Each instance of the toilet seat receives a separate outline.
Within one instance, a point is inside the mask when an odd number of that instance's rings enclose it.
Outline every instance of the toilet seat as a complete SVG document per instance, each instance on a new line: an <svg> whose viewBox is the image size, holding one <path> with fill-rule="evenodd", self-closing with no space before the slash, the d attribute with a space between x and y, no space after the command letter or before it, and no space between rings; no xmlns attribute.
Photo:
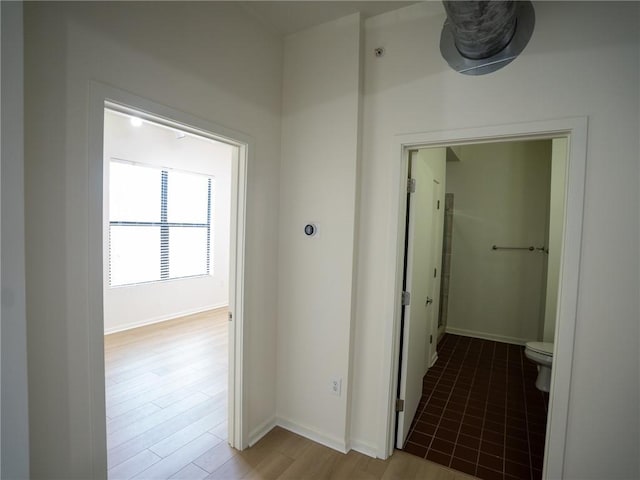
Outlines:
<svg viewBox="0 0 640 480"><path fill-rule="evenodd" d="M530 350L539 354L549 356L553 356L553 348L554 344L550 342L527 342L525 347Z"/></svg>

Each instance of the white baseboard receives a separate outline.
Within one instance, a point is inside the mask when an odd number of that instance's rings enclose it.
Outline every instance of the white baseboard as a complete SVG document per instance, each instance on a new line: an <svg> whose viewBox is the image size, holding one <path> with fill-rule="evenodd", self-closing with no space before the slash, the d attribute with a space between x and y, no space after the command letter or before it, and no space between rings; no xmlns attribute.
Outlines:
<svg viewBox="0 0 640 480"><path fill-rule="evenodd" d="M227 307L227 303L219 305L211 305L183 311L161 316L151 318L125 324L118 325L114 327L105 328L104 334L107 335L141 327L176 319L182 317L220 308Z"/></svg>
<svg viewBox="0 0 640 480"><path fill-rule="evenodd" d="M268 433L276 426L276 421L275 417L271 417L264 422L251 432L249 436L249 442L248 446L251 447L257 443Z"/></svg>
<svg viewBox="0 0 640 480"><path fill-rule="evenodd" d="M356 440L351 440L349 445L350 449L354 450L367 456L374 458L378 458L377 451L379 450L375 447L367 443Z"/></svg>
<svg viewBox="0 0 640 480"><path fill-rule="evenodd" d="M278 426L316 442L343 453L347 453L348 451L347 446L345 441L319 432L312 428L301 425L295 422L281 417L276 417L276 423Z"/></svg>
<svg viewBox="0 0 640 480"><path fill-rule="evenodd" d="M249 440L249 448L257 443L276 426L297 434L316 442L343 453L354 450L372 458L379 458L377 454L378 449L373 445L357 440L353 440L348 444L330 436L325 435L313 429L297 424L297 423L281 417L272 417L261 424L250 433Z"/></svg>
<svg viewBox="0 0 640 480"><path fill-rule="evenodd" d="M535 341L535 339L526 339L514 337L511 337L476 331L455 328L447 326L446 329L446 333L450 333L452 334L483 339L491 340L499 342L520 345L524 345L530 341Z"/></svg>
<svg viewBox="0 0 640 480"><path fill-rule="evenodd" d="M287 419L280 417L272 417L261 424L250 433L249 440L249 448L257 443L276 426L297 434L316 442L343 453L347 453L351 449L373 458L378 458L377 453L377 447L357 440L353 440L348 444L330 436L325 435L313 429L306 427Z"/></svg>
<svg viewBox="0 0 640 480"><path fill-rule="evenodd" d="M432 357L432 359L429 368L433 367L436 363L439 357L438 358L437 350Z"/></svg>

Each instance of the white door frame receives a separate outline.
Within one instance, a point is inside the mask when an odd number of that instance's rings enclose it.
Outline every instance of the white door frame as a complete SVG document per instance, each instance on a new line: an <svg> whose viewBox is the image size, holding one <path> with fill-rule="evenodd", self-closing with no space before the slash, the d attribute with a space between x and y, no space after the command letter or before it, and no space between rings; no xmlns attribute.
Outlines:
<svg viewBox="0 0 640 480"><path fill-rule="evenodd" d="M397 234L389 250L390 271L395 271L395 281L390 295L394 313L387 323L385 338L392 339L385 349L384 366L387 377L382 386L383 409L380 417L385 419L380 436L384 446L384 458L392 454L395 441L395 401L398 371L401 300L405 232L404 225L406 213L406 175L409 149L520 140L548 139L567 136L568 141L564 231L554 348L554 363L552 371L543 473L543 478L563 478L566 438L578 296L587 146L587 117L567 118L523 123L401 135L395 137L392 157L396 165L396 180L391 198L395 201L393 210L398 212Z"/></svg>
<svg viewBox="0 0 640 480"><path fill-rule="evenodd" d="M104 167L103 152L105 107L124 112L133 111L140 117L235 146L237 154L232 161L229 290L229 311L234 316L229 325L229 368L228 405L229 443L232 447L242 450L248 446L248 438L244 378L244 279L247 164L253 151L253 139L247 135L179 111L93 80L90 85L89 104L88 156L89 194L88 298L89 326L87 339L90 362L89 380L91 391L92 455L93 470L97 478L106 475L106 447L103 287L103 189Z"/></svg>

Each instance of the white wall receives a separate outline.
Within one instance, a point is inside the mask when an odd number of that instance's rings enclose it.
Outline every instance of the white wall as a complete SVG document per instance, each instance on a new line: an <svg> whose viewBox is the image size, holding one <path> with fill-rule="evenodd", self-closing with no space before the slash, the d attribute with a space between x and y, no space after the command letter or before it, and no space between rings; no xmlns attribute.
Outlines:
<svg viewBox="0 0 640 480"><path fill-rule="evenodd" d="M552 139L551 178L551 184L549 204L549 210L548 245L549 251L547 267L547 276L543 336L543 342L554 342L557 311L558 291L560 276L560 262L563 245L564 223L565 212L567 152L568 143L566 138Z"/></svg>
<svg viewBox="0 0 640 480"><path fill-rule="evenodd" d="M89 359L93 352L88 344L88 191L101 187L89 184L87 148L89 81L96 80L206 120L244 133L254 140L248 168L246 248L245 327L245 364L248 413L244 420L251 429L273 416L275 408L277 269L277 249L282 51L281 41L247 16L239 6L218 2L182 3L27 3L25 7L26 145L25 153L28 344L32 478L100 478L106 475L105 451L91 451L91 435L101 438L101 432L91 432L91 418L105 412L90 412L92 390L101 388L88 378Z"/></svg>
<svg viewBox="0 0 640 480"><path fill-rule="evenodd" d="M447 332L523 344L528 341L538 340L544 319L544 292L546 255L540 251L514 250L491 250L492 245L547 247L547 219L549 206L551 159L551 140L544 141L510 142L461 146L458 154L461 161L447 163L446 192L454 194L453 234Z"/></svg>
<svg viewBox="0 0 640 480"><path fill-rule="evenodd" d="M18 2L2 2L0 9L1 23L1 153L0 175L1 179L1 268L1 374L0 424L1 428L0 445L0 478L15 479L29 479L29 459L28 410L25 295L24 206L24 175L23 162L24 150L23 101L24 97L23 80L23 19L22 4Z"/></svg>
<svg viewBox="0 0 640 480"><path fill-rule="evenodd" d="M352 284L354 280L354 249L360 67L360 19L357 14L286 37L284 47L283 105L280 211L278 353L278 422L338 449L346 449L347 409L349 392L350 340L352 333ZM314 237L306 237L302 231L307 222L318 223L319 233ZM330 379L342 377L342 395L331 395Z"/></svg>
<svg viewBox="0 0 640 480"><path fill-rule="evenodd" d="M128 117L106 110L105 115L104 161L107 165L111 158L205 174L213 177L211 258L213 274L199 277L116 287L110 287L108 282L109 248L108 173L105 173L104 230L104 279L104 318L105 334L228 305L228 299L231 174L232 156L235 147L222 143L189 135L178 139L173 130L147 123L135 128L131 125Z"/></svg>
<svg viewBox="0 0 640 480"><path fill-rule="evenodd" d="M536 2L536 31L522 55L503 69L479 78L454 73L439 54L439 36L445 16L440 5L428 2L366 20L365 53L383 45L387 53L381 58L365 55L365 89L362 176L361 181L356 338L353 381L352 435L355 440L374 443L381 450L384 436L381 404L385 403L381 352L390 346L385 328L393 316L392 291L395 279L390 249L397 223L396 212L391 209L398 153L393 150L394 134L424 131L435 131L575 116L589 116L585 203L578 307L567 436L565 478L637 478L639 441L638 302L638 194L639 50L638 7L637 3L589 2Z"/></svg>

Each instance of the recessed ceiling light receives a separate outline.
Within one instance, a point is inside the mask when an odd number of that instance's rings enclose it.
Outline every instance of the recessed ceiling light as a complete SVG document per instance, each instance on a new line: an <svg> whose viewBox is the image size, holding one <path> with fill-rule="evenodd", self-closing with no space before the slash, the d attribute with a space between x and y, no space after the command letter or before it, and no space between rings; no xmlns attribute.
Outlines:
<svg viewBox="0 0 640 480"><path fill-rule="evenodd" d="M137 117L131 117L130 120L131 125L135 127L139 127L141 126L143 122L141 118Z"/></svg>

